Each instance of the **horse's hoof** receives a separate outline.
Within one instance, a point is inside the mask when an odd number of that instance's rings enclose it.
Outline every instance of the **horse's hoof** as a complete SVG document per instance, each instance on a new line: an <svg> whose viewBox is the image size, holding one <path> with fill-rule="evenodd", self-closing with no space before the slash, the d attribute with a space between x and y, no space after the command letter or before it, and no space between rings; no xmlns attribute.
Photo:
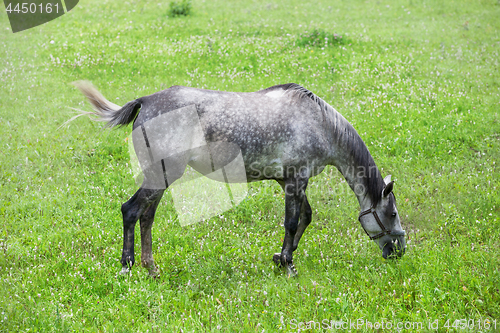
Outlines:
<svg viewBox="0 0 500 333"><path fill-rule="evenodd" d="M153 269L148 270L149 276L149 277L154 278L159 278L160 276L160 272L156 267Z"/></svg>
<svg viewBox="0 0 500 333"><path fill-rule="evenodd" d="M298 272L293 263L292 261L292 263L288 263L286 264L284 269L288 278L298 277ZM281 263L281 253L275 253L273 256L273 261L278 267L283 268L282 264Z"/></svg>
<svg viewBox="0 0 500 333"><path fill-rule="evenodd" d="M119 275L124 276L129 275L131 271L128 267L123 267L119 274Z"/></svg>
<svg viewBox="0 0 500 333"><path fill-rule="evenodd" d="M273 256L273 261L279 268L281 265L281 253L275 253Z"/></svg>
<svg viewBox="0 0 500 333"><path fill-rule="evenodd" d="M288 278L293 278L298 276L298 272L293 263L288 263L286 267L286 273Z"/></svg>

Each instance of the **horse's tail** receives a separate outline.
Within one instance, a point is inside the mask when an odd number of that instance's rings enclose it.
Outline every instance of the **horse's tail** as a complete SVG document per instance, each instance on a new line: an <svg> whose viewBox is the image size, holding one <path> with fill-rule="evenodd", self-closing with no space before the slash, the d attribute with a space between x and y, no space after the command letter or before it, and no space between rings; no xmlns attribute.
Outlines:
<svg viewBox="0 0 500 333"><path fill-rule="evenodd" d="M93 120L106 122L106 127L124 126L129 124L135 120L142 103L140 98L127 103L122 107L119 106L109 101L88 81L77 81L73 83L87 98L95 111L90 112L80 111L80 114L70 119L68 122L73 120L80 116L85 115L89 116L94 115L99 118L90 118Z"/></svg>

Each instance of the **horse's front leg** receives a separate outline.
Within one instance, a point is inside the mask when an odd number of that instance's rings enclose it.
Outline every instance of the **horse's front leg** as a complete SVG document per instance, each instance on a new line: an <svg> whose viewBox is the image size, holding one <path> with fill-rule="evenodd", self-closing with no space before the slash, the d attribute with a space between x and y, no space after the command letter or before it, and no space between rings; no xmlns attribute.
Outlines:
<svg viewBox="0 0 500 333"><path fill-rule="evenodd" d="M285 220L284 224L285 230L285 235L281 253L279 256L279 262L285 269L289 277L298 275L293 262L293 252L296 248L296 245L294 248L294 240L298 231L299 219L301 214L301 210L304 200L306 200L305 192L309 178L299 176L292 179L286 180L283 187L285 192ZM273 258L276 263L278 260L277 253Z"/></svg>
<svg viewBox="0 0 500 333"><path fill-rule="evenodd" d="M312 219L312 210L306 196L304 194L304 199L301 206L301 210L299 222L297 230L294 238L293 245L293 251L297 250L298 244L304 232L310 223Z"/></svg>

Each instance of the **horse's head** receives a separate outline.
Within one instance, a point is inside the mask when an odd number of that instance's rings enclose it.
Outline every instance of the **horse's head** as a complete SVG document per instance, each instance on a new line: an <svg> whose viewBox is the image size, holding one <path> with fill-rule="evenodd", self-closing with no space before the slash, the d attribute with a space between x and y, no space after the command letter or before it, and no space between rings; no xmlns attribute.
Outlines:
<svg viewBox="0 0 500 333"><path fill-rule="evenodd" d="M406 249L405 236L405 232L401 226L395 198L394 194L392 193L394 184L389 174L384 180L386 185L382 192L381 200L374 206L360 213L359 220L362 226L369 237L377 243L382 251L383 258L387 258L395 253L399 258L404 254Z"/></svg>

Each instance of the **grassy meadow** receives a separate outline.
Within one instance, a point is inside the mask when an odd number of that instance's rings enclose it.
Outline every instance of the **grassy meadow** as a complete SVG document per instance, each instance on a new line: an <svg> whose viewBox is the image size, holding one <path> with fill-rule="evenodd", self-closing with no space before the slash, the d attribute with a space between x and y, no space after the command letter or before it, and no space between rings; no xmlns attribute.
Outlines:
<svg viewBox="0 0 500 333"><path fill-rule="evenodd" d="M0 267L0 332L262 332L379 331L500 332L500 68L500 2L496 0L454 1L403 0L399 1L193 1L191 16L168 18L169 2L89 0L80 2L70 13L43 25L13 35L5 11L0 14ZM120 207L136 190L126 141L132 127L110 130L83 117L61 127L79 109L90 110L90 106L70 82L83 79L91 81L108 99L119 105L176 84L226 91L254 91L277 84L293 82L306 86L344 115L361 134L383 175L392 174L402 223L408 234L407 254L400 260L384 260L378 247L367 238L358 222L358 202L337 170L331 166L309 182L308 195L314 218L294 255L299 278L289 279L271 263L272 253L280 251L283 237L284 197L280 187L271 181L250 184L248 195L238 206L201 223L181 226L168 191L164 196L153 227L153 254L162 276L150 279L137 264L129 277L118 276L123 236ZM139 227L136 231L136 263L140 257ZM367 322L386 326L371 329ZM351 321L362 326L340 325Z"/></svg>

